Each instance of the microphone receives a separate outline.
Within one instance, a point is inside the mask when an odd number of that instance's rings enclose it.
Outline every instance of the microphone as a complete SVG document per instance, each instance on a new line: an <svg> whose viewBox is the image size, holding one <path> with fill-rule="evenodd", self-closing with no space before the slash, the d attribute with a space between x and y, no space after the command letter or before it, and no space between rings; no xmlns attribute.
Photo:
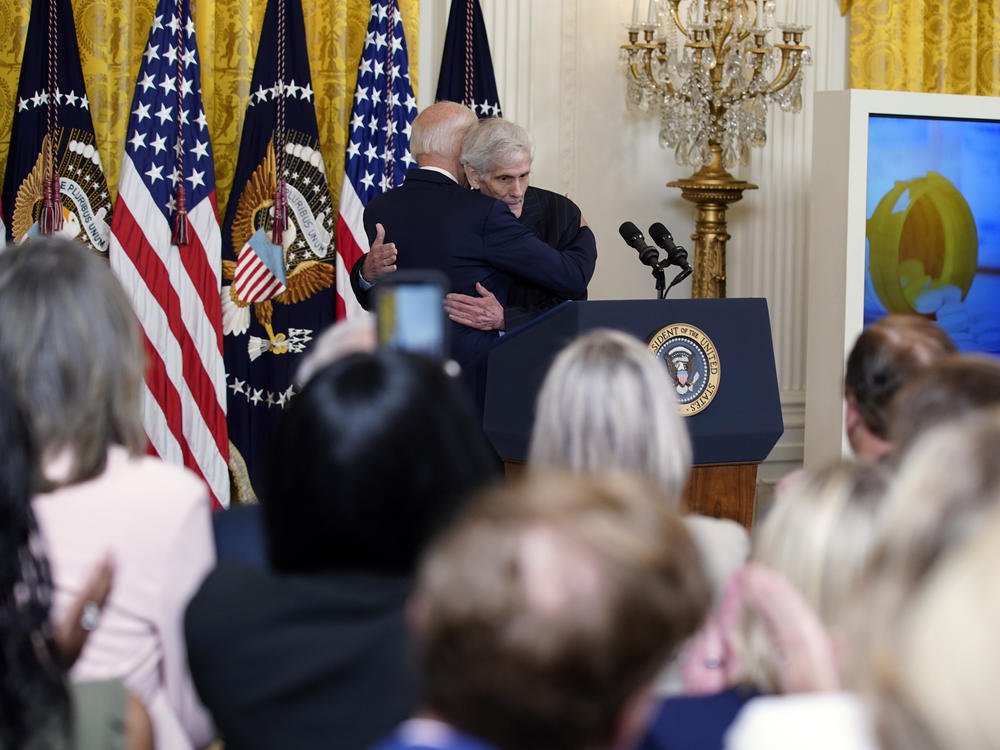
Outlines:
<svg viewBox="0 0 1000 750"><path fill-rule="evenodd" d="M688 262L688 253L682 248L677 246L669 230L661 223L657 222L650 226L649 232L655 243L665 250L667 253L669 263L678 266L686 272L685 277L691 273L691 268Z"/></svg>
<svg viewBox="0 0 1000 750"><path fill-rule="evenodd" d="M643 234L634 223L627 221L620 225L619 232L624 241L638 252L640 261L644 264L652 267L655 269L658 265L658 252L655 247L648 246Z"/></svg>

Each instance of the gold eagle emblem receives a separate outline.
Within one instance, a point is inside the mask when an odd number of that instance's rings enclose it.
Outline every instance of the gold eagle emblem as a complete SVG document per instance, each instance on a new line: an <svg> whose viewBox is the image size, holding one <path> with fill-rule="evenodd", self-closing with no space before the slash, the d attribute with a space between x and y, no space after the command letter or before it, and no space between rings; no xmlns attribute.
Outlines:
<svg viewBox="0 0 1000 750"><path fill-rule="evenodd" d="M287 223L282 239L282 255L287 269L285 290L271 299L253 303L252 307L257 320L267 332L274 354L288 351L285 334L272 331L273 302L288 305L297 304L332 286L335 274L333 266L326 262L306 259L307 244L296 230L293 213L289 209ZM276 167L273 140L268 145L264 159L251 176L238 200L232 227L232 242L234 255L238 258L242 247L259 228L270 231L273 223L274 198L277 190ZM237 261L222 260L223 279L234 280ZM230 285L229 292L230 301L241 309L252 304L237 297L235 285Z"/></svg>

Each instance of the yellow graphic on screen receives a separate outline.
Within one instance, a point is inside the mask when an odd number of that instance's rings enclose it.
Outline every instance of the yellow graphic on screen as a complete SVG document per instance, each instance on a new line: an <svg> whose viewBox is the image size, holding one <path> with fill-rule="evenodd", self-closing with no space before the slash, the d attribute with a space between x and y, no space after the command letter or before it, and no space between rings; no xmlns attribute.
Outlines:
<svg viewBox="0 0 1000 750"><path fill-rule="evenodd" d="M928 172L926 176L899 182L880 200L867 225L870 256L869 271L875 291L889 313L921 312L925 306L918 304L917 299L933 292L950 293L963 300L967 294L977 270L978 256L978 238L973 214L961 192L946 178L934 172Z"/></svg>

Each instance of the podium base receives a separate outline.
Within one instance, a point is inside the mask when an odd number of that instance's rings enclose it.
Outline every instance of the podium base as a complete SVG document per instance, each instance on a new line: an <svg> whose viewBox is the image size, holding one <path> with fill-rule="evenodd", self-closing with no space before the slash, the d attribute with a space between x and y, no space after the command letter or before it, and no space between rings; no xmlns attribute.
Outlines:
<svg viewBox="0 0 1000 750"><path fill-rule="evenodd" d="M697 465L693 468L683 496L683 508L688 512L714 517L731 519L742 525L749 531L753 520L758 462ZM504 460L505 475L509 479L520 477L526 466L521 462Z"/></svg>
<svg viewBox="0 0 1000 750"><path fill-rule="evenodd" d="M690 512L714 517L731 519L741 524L749 531L753 519L756 488L756 478L759 464L755 462L697 465L692 470L684 495L684 506Z"/></svg>

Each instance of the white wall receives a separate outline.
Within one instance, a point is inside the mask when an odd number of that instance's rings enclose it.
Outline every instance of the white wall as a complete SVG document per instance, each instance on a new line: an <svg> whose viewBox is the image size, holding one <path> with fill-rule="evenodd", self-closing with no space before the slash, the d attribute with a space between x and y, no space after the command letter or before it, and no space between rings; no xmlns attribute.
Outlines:
<svg viewBox="0 0 1000 750"><path fill-rule="evenodd" d="M598 237L599 260L590 291L594 299L654 298L653 279L618 235L617 228L623 220L633 220L643 229L661 220L690 252L695 209L665 183L688 176L692 170L677 165L672 154L658 148L658 117L627 112L624 101L624 77L617 59L633 4L627 0L481 0L505 116L527 127L537 142L532 183L571 194ZM810 209L808 203L812 138L812 94L817 90L844 89L846 82L847 24L834 0L804 2L804 22L813 26L804 40L813 47L814 65L807 69L803 111L796 115L771 110L767 146L753 154L750 166L732 170L735 175L761 186L729 209L728 296L768 298L787 431L760 474L764 479L776 477L801 460L804 417L807 244ZM421 0L420 105L433 101L449 0ZM672 290L672 296L689 296L689 281Z"/></svg>

